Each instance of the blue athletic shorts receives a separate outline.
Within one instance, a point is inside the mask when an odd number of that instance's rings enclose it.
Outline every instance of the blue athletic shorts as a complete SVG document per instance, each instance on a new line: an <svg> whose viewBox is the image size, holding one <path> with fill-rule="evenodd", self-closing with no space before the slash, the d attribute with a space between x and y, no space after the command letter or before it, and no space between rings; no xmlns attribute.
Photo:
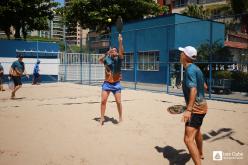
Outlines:
<svg viewBox="0 0 248 165"><path fill-rule="evenodd" d="M113 94L120 93L122 89L122 87L119 81L114 83L110 83L106 81L104 81L104 83L102 85L102 90L105 91L111 91Z"/></svg>

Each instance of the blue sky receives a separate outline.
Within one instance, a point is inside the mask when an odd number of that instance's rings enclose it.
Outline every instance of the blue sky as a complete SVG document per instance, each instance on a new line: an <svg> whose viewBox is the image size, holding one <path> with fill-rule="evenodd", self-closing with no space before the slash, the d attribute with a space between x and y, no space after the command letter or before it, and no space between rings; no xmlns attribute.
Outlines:
<svg viewBox="0 0 248 165"><path fill-rule="evenodd" d="M62 6L64 4L64 0L55 0L53 1L61 3Z"/></svg>

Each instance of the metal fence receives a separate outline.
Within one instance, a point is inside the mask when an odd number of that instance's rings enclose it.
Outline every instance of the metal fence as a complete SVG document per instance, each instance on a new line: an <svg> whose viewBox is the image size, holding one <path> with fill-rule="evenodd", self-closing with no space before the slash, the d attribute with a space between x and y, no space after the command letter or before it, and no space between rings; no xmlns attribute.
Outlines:
<svg viewBox="0 0 248 165"><path fill-rule="evenodd" d="M178 19L180 23L169 24L160 26L160 21L155 22L155 25L147 28L139 28L133 23L124 26L123 37L125 52L124 59L122 63L122 84L125 88L129 88L137 90L146 90L165 93L182 96L181 84L184 70L179 61L179 57L178 46L197 45L198 53L198 59L196 63L204 73L205 80L209 87L208 93L206 93L206 98L243 103L248 103L248 37L247 33L242 31L242 22L236 21L229 25L218 25L211 21L207 20L192 20L186 21ZM91 85L100 85L104 80L104 65L98 63L98 58L109 49L110 46L117 46L117 34L113 26L111 35L99 35L96 33L91 33L85 38L81 38L80 42L75 40L75 42L64 40L62 53L58 54L58 58L55 63L41 60L41 69L57 71L51 74L57 75L56 81L63 82L72 82ZM6 61L1 61L8 69L10 66L10 62ZM30 67L34 65L35 61L26 62ZM224 18L217 20L223 23ZM129 26L127 30L125 32L125 26ZM220 35L221 41L217 41ZM230 22L231 18L225 20ZM32 69L30 69L29 73L32 73Z"/></svg>
<svg viewBox="0 0 248 165"><path fill-rule="evenodd" d="M219 100L237 102L248 103L248 73L247 71L248 63L241 63L225 62L219 63L215 62L209 63L201 63L199 62L195 64L200 67L203 72L205 76L205 81L209 88L207 94L206 92L206 97L210 99L214 99ZM182 94L181 85L181 80L183 72L179 70L180 63L170 63L170 70L169 75L170 83L169 81L170 86L167 88L167 92L170 93L180 95ZM242 65L243 70L237 69Z"/></svg>
<svg viewBox="0 0 248 165"><path fill-rule="evenodd" d="M248 63L220 62L214 62L210 63L206 62L198 62L194 64L199 66L204 73L206 82L209 88L205 98L227 101L243 103L248 103ZM162 63L158 63L159 67L164 69L163 73L166 73L163 75L159 75L162 77L167 77L166 81L162 83L135 81L134 76L139 77L139 74L144 74L135 67L128 70L130 72L128 78L123 77L122 81L122 85L127 88L138 90L146 90L160 92L182 96L182 86L181 86L184 70L179 62L172 62L164 63L160 62ZM104 80L104 68L103 64L99 64L96 60L101 54L84 54L81 56L87 56L92 59L86 62L66 64L60 63L59 68L58 81L66 81L79 83L83 84L94 85L100 85ZM135 66L144 65L144 63L121 63L124 65ZM80 53L68 54L66 58L73 58L73 56L80 56ZM126 71L124 66L122 66L122 75ZM64 61L61 58L60 61ZM91 61L94 59L96 61Z"/></svg>
<svg viewBox="0 0 248 165"><path fill-rule="evenodd" d="M104 66L101 64L99 64L98 59L102 54L79 53L67 53L65 54L60 54L59 59L60 60L58 78L59 81L69 81L84 84L88 84L90 85L94 84L98 84L104 80Z"/></svg>
<svg viewBox="0 0 248 165"><path fill-rule="evenodd" d="M122 66L122 85L127 88L138 90L147 90L183 96L181 85L184 70L179 62L179 58L176 45L180 45L181 42L176 43L173 48L172 41L170 35L175 27L179 27L180 35L187 35L184 33L190 33L191 37L177 39L180 40L187 40L188 45L197 45L199 56L196 64L200 67L204 74L206 83L208 84L209 89L206 94L206 98L233 102L248 103L248 74L247 70L248 62L248 49L247 45L248 38L247 33L242 32L241 23L238 18L227 17L215 20L224 24L232 19L237 20L231 25L225 25L222 41L218 40L218 29L213 21L205 20L197 20L173 24L152 26L148 28L135 28L132 30L123 31L125 54ZM100 84L104 79L104 69L103 65L88 61L88 63L64 64L60 65L60 71L65 73L63 81L74 81L91 85ZM87 52L100 53L105 53L109 46L116 46L117 34L113 29L111 36L92 34L84 39L85 43L81 48L86 48ZM200 37L196 35L206 36L199 43L195 38ZM197 25L201 25L201 30L194 29ZM132 35L133 40L124 40ZM155 38L160 42L154 44L153 40ZM146 49L142 50L142 45L146 45ZM191 29L193 26L193 30L185 32L186 29ZM162 45L161 50L157 45ZM204 30L208 32L204 34ZM138 38L142 36L140 40ZM85 56L91 56L89 54Z"/></svg>
<svg viewBox="0 0 248 165"><path fill-rule="evenodd" d="M100 86L104 80L104 68L103 64L99 64L97 60L101 54L91 54L69 53L65 55L62 52L59 59L48 62L41 59L40 69L41 71L41 82L71 82L75 83ZM206 98L227 101L243 103L248 103L248 71L247 73L248 63L233 63L229 62L215 63L198 63L195 64L198 65L204 73L206 82L208 84L209 90L206 94ZM123 77L122 82L123 87L136 90L146 90L156 92L164 92L164 93L183 96L181 83L184 71L180 63L176 62L169 62L167 63L158 63L159 66L164 69L164 75L159 75L162 77L167 77L166 82L161 83L134 81L134 76L139 77L139 74L144 74L135 67L131 70L129 70L129 78ZM31 76L30 80L23 76L23 81L27 83L32 81L32 75L35 62L30 59L24 59L25 65L28 72ZM8 71L12 62L8 61L0 62L5 69L5 75L4 82L7 83ZM68 59L73 58L77 60L76 56L87 59L87 61L75 63L66 63L64 57ZM130 63L125 65L137 66L141 65L141 63ZM127 70L122 69L122 75ZM212 68L212 70L208 69Z"/></svg>

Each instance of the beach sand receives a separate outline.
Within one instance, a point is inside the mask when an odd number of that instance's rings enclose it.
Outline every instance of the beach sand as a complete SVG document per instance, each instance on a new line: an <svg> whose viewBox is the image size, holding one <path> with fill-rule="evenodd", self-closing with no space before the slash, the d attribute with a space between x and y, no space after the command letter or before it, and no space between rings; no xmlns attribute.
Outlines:
<svg viewBox="0 0 248 165"><path fill-rule="evenodd" d="M163 93L154 93L146 91L137 91L125 89L122 92L123 116L124 122L117 124L118 115L116 106L113 95L111 94L107 104L106 117L106 121L102 127L99 124L101 92L101 88L97 86L86 86L68 83L53 83L51 84L44 84L37 86L25 85L18 91L16 100L10 100L10 91L0 92L0 165L114 165L153 165L186 164L193 164L183 141L184 125L181 121L181 115L172 115L167 112L166 108L175 104L184 104L184 99L181 97L170 95ZM209 109L208 113L204 120L202 131L204 139L204 150L205 158L202 164L205 165L248 165L248 105L215 101L208 101ZM222 151L226 154L236 154L232 160L213 161L213 151ZM237 153L243 154L242 159L236 161Z"/></svg>

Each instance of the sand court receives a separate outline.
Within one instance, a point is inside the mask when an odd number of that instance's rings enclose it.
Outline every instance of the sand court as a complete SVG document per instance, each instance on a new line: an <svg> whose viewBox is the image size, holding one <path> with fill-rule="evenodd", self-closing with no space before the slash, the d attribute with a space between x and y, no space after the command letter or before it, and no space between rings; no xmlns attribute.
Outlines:
<svg viewBox="0 0 248 165"><path fill-rule="evenodd" d="M166 108L175 104L184 104L184 98L163 93L154 93L146 91L137 91L126 89L122 91L123 117L123 122L118 124L118 114L116 104L111 93L108 100L105 119L106 121L102 128L99 124L101 93L101 88L98 86L90 86L67 83L53 83L36 86L26 85L16 93L18 99L10 100L10 91L0 92L0 165L95 165L99 164L116 165L129 165L152 164L156 165L175 164L194 164L183 142L184 123L181 123L181 115L172 115L167 112ZM219 164L232 165L243 165L248 164L248 105L215 101L208 101L209 111L205 119L202 127L202 131L204 140L204 150L205 158L202 164L211 165ZM222 151L226 153L243 153L242 160L230 159L232 160L213 161L213 151Z"/></svg>

